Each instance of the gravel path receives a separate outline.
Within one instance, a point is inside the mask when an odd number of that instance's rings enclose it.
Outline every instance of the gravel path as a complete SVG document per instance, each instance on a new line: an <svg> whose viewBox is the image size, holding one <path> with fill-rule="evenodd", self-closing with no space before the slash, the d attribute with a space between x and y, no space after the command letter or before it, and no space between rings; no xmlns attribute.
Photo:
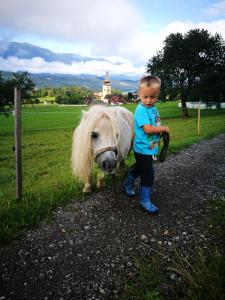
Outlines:
<svg viewBox="0 0 225 300"><path fill-rule="evenodd" d="M153 199L160 209L160 214L154 217L150 216L139 208L137 198L132 200L126 197L122 192L121 186L116 188L120 191L116 205L113 201L112 191L109 189L91 196L84 202L69 205L66 209L58 208L54 215L54 220L53 224L42 223L37 230L28 232L22 239L0 249L0 300L9 299L116 299L121 274L128 274L134 271L132 255L151 255L151 248L169 252L176 246L184 255L193 239L198 242L207 241L207 230L204 226L204 216L208 214L206 200L221 196L224 191L218 188L218 182L225 177L225 135L221 134L210 140L203 141L190 147L176 155L171 155L164 163L155 165L156 175Z"/></svg>

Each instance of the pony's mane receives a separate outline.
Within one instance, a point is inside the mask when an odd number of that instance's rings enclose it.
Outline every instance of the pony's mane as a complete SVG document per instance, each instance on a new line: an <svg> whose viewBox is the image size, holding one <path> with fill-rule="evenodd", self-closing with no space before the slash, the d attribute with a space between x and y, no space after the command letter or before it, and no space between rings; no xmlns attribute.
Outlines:
<svg viewBox="0 0 225 300"><path fill-rule="evenodd" d="M72 167L74 174L82 180L87 182L90 176L91 171L93 164L93 157L91 141L91 133L97 121L104 117L108 118L111 124L113 131L114 136L117 143L116 145L118 148L120 135L119 129L117 125L115 111L114 111L108 107L97 105L99 106L92 106L88 112L84 112L79 126L75 129L73 137L72 154Z"/></svg>
<svg viewBox="0 0 225 300"><path fill-rule="evenodd" d="M91 132L93 129L97 121L104 117L108 118L113 130L113 133L116 140L118 140L120 134L119 129L117 125L116 114L115 116L115 111L113 111L111 107L96 105L94 106L92 106L88 112L88 116L86 119L86 124L88 128L89 135L87 134L88 137L90 137Z"/></svg>

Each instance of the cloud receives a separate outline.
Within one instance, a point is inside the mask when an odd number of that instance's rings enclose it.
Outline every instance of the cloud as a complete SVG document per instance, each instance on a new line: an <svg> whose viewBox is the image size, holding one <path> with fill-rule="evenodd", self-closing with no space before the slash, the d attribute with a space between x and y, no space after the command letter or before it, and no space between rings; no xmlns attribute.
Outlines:
<svg viewBox="0 0 225 300"><path fill-rule="evenodd" d="M109 62L92 60L93 61L74 63L70 65L59 62L47 62L41 58L37 57L30 59L21 59L14 57L10 57L7 59L0 58L0 70L5 71L10 71L14 72L21 71L27 71L31 73L42 73L65 74L75 74L73 75L82 74L97 75L101 75L105 74L106 70L111 74L135 75L140 76L144 74L145 70L144 66L135 67L129 62L118 64L114 64Z"/></svg>
<svg viewBox="0 0 225 300"><path fill-rule="evenodd" d="M212 17L225 15L225 1L221 1L217 2L209 6L202 11L204 12L208 15Z"/></svg>
<svg viewBox="0 0 225 300"><path fill-rule="evenodd" d="M139 19L140 14L137 8L128 0L114 0L109 2L104 0L84 0L80 1L68 0L41 0L37 1L23 0L8 0L3 4L1 4L0 15L0 26L7 29L9 33L16 35L26 34L29 35L31 34L40 37L76 43L93 44L93 54L111 54L113 48L126 41L135 33Z"/></svg>
<svg viewBox="0 0 225 300"><path fill-rule="evenodd" d="M192 29L198 28L201 29L205 29L209 31L211 34L220 33L225 40L225 19L219 19L214 21L208 22L202 22L194 23L190 21L184 22L173 22L169 24L160 32L160 36L164 38L171 33L175 33L178 32L183 33L183 34Z"/></svg>
<svg viewBox="0 0 225 300"><path fill-rule="evenodd" d="M92 63L86 63L82 65L74 64L70 68L63 64L55 63L50 64L33 59L30 62L26 60L31 73L32 65L35 71L50 68L51 73L54 69L57 73L61 65L62 73L66 70L69 72L83 72L82 70L93 73L94 71L99 72L104 69L103 74L107 68L113 72L129 72L138 73L140 68L145 68L145 65L150 58L163 48L163 42L168 34L177 32L184 33L191 29L198 28L204 28L213 34L220 33L225 40L225 18L223 18L209 22L175 21L168 24L156 33L155 24L150 21L146 24L146 19L141 23L141 13L137 6L137 2L129 0L115 0L111 1L101 0L84 0L80 1L76 0L41 0L37 1L25 0L8 0L1 4L0 15L0 25L7 34L16 36L29 35L38 37L39 45L43 47L44 40L47 45L46 39L55 40L59 45L60 43L66 48L66 43L74 44L74 49L80 49L79 53L83 55L82 49L87 49L88 56L101 57L111 57L113 62L119 61L123 63L117 65L113 64L106 66L98 63L93 59ZM206 8L205 11L214 15L224 14L225 10L225 1L220 1ZM9 59L10 67L13 68L13 63L18 64L14 67L26 68L25 60L17 61ZM5 62L1 61L1 67ZM160 24L156 24L158 29ZM94 68L89 70L87 67Z"/></svg>
<svg viewBox="0 0 225 300"><path fill-rule="evenodd" d="M114 49L114 54L121 57L125 57L129 60L139 64L146 64L149 59L154 55L155 55L157 51L162 50L163 46L163 42L167 36L171 33L176 33L178 32L183 34L192 29L198 28L201 29L206 29L213 34L218 33L222 35L223 39L225 39L225 19L221 19L210 22L202 22L194 23L190 21L182 22L178 21L170 23L158 32L144 31L140 31L127 42L121 45L116 49Z"/></svg>
<svg viewBox="0 0 225 300"><path fill-rule="evenodd" d="M107 69L111 74L131 74L142 75L145 71L148 60L160 50L163 48L163 42L168 34L179 32L183 34L192 29L197 28L202 28L206 29L213 34L220 33L225 40L225 19L220 19L215 21L194 23L190 21L184 22L172 22L163 28L158 33L144 30L144 31L138 30L135 35L125 42L118 45L111 49L111 53L107 56L104 57L113 63L101 62L94 60L84 63L74 63L70 66L59 62L49 63L46 62L42 59L38 58L34 58L31 60L20 60L15 58L11 58L7 60L0 59L0 69L5 70L17 71L20 70L28 70L29 72L40 73L48 72L55 73L82 74L80 73L103 75ZM122 62L119 64L114 64L117 62Z"/></svg>

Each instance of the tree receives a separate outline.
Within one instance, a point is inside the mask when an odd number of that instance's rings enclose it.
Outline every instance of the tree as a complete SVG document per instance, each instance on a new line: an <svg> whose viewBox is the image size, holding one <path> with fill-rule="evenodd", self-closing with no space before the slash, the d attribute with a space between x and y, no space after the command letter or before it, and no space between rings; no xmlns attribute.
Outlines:
<svg viewBox="0 0 225 300"><path fill-rule="evenodd" d="M91 102L93 98L93 94L92 91L82 87L72 86L74 87L68 87L58 88L58 90L54 92L57 94L57 95L55 99L55 102L61 104L79 104L88 102L89 103Z"/></svg>
<svg viewBox="0 0 225 300"><path fill-rule="evenodd" d="M31 99L32 95L32 91L34 90L35 85L33 81L29 78L29 74L28 72L25 72L21 73L13 73L13 79L14 85L20 88L22 96L23 101L26 102L26 100Z"/></svg>
<svg viewBox="0 0 225 300"><path fill-rule="evenodd" d="M162 81L162 92L161 97L165 97L168 95L175 97L179 94L181 99L183 114L186 118L188 115L186 104L186 100L201 99L207 99L211 97L221 97L225 99L225 91L224 87L225 75L225 43L220 34L211 35L207 30L201 29L193 29L182 35L181 33L171 34L165 39L163 49L150 59L147 65L147 72L160 77ZM211 83L215 84L213 88Z"/></svg>
<svg viewBox="0 0 225 300"><path fill-rule="evenodd" d="M0 72L0 111L2 111L5 113L13 106L14 100L14 87L16 86L21 89L22 101L22 103L30 102L32 95L32 90L34 89L35 85L32 80L27 76L30 75L26 72L22 72L24 73L13 73L13 78L6 80L2 77Z"/></svg>
<svg viewBox="0 0 225 300"><path fill-rule="evenodd" d="M114 95L119 95L117 96L122 95L122 91L118 89L112 89L111 94Z"/></svg>
<svg viewBox="0 0 225 300"><path fill-rule="evenodd" d="M132 100L134 96L133 97L133 93L129 92L128 92L127 96L127 100Z"/></svg>

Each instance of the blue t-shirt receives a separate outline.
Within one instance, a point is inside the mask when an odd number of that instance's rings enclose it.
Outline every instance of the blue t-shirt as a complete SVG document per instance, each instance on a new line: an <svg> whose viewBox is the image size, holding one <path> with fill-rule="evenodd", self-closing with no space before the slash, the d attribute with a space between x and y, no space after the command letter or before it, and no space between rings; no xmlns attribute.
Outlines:
<svg viewBox="0 0 225 300"><path fill-rule="evenodd" d="M159 143L160 139L160 135L158 134L154 134L150 135L145 133L143 127L143 126L148 124L153 126L157 126L161 125L160 118L157 108L154 106L150 107L146 107L140 103L139 103L135 111L134 116L134 130L135 136L133 146L134 151L143 154L152 155L156 155L158 152Z"/></svg>

